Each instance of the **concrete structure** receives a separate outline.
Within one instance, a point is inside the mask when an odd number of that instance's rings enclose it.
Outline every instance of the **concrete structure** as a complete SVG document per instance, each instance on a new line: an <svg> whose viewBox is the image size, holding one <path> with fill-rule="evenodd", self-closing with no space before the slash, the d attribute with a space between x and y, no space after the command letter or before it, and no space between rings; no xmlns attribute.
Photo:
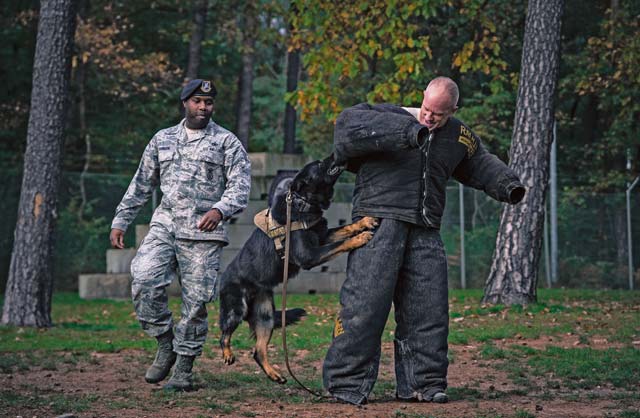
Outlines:
<svg viewBox="0 0 640 418"><path fill-rule="evenodd" d="M255 228L253 218L256 213L267 207L267 200L270 183L280 169L300 169L309 159L299 155L290 155L263 153L250 153L252 165L252 184L250 201L246 210L229 221L227 228L231 244L223 249L221 264L221 273L237 254ZM88 274L79 276L79 296L86 299L105 298L130 299L130 264L136 252L134 248L120 250L116 249L107 249L107 274ZM287 293L333 293L338 292L345 278L347 256L346 254L309 271L301 271L297 277L288 281ZM351 203L334 202L324 214L331 228L349 223L351 218ZM136 249L149 230L149 225L135 225ZM351 194L349 185L339 185L334 200L347 200ZM180 296L179 280L172 281L169 292L170 296ZM282 290L278 285L277 292Z"/></svg>
<svg viewBox="0 0 640 418"><path fill-rule="evenodd" d="M132 259L136 256L136 248L129 248L127 249L108 249L106 253L106 258L107 274L113 273L116 274L125 273L129 273Z"/></svg>
<svg viewBox="0 0 640 418"><path fill-rule="evenodd" d="M297 154L256 153L249 153L251 163L252 179L250 198L252 200L267 200L269 189L271 182L279 170L297 170L312 160L307 157Z"/></svg>

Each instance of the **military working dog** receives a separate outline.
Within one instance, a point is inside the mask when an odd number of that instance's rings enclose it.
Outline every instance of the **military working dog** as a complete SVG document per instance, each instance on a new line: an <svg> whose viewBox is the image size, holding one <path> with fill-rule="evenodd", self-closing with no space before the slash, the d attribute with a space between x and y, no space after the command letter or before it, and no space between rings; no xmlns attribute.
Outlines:
<svg viewBox="0 0 640 418"><path fill-rule="evenodd" d="M287 215L287 195L291 200L291 219L289 277L295 276L301 268L308 269L323 263L340 254L365 245L373 236L372 230L379 224L375 218L365 217L352 224L330 229L322 212L329 207L333 195L334 185L343 169L335 165L331 156L326 159L312 162L303 167L294 177L284 180L276 189L268 209L256 215L256 228L237 255L231 262L222 275L220 283L220 327L222 332L220 340L224 361L228 366L234 363L235 357L231 349L231 336L243 319L247 320L256 339L253 355L254 359L270 379L279 383L285 383L286 379L272 367L267 358L267 348L274 326L278 326L281 318L274 318L273 288L282 282L284 267L284 227ZM287 324L297 320L305 313L302 309L287 311Z"/></svg>

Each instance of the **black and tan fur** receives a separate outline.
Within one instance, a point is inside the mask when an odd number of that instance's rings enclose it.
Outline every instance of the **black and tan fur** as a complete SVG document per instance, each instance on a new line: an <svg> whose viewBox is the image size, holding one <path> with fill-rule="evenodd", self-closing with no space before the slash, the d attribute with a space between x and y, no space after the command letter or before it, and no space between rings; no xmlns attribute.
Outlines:
<svg viewBox="0 0 640 418"><path fill-rule="evenodd" d="M231 336L243 319L247 320L257 340L253 355L254 359L271 380L280 383L286 382L285 378L271 366L267 357L267 348L274 327L280 322L279 318L274 319L273 288L282 282L284 266L283 260L276 250L273 240L260 230L256 229L222 275L220 285L220 326L222 333L220 340L224 362L229 365L234 363L235 357L231 349ZM322 217L323 211L329 207L334 185L342 170L333 165L333 157L309 163L282 187L277 189L271 202L270 209L273 218L284 226L286 222L286 188L292 191L292 221L304 221L311 222L321 219L308 229L291 231L289 277L295 276L301 268L310 269L339 255L364 245L372 238L377 222L375 218L365 217L355 223L328 230L326 219ZM287 323L297 320L305 311L298 309L287 313Z"/></svg>

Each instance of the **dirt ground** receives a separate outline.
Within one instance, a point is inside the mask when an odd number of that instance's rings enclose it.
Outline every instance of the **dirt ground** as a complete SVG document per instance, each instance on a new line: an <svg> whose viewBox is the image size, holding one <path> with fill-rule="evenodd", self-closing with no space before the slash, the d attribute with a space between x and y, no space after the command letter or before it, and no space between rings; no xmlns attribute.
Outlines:
<svg viewBox="0 0 640 418"><path fill-rule="evenodd" d="M371 398L367 405L359 407L317 399L293 385L279 386L274 383L276 391L282 390L288 395L297 396L297 401L290 401L287 396L266 397L241 394L231 401L215 397L216 391L205 387L188 394L162 395L161 386L145 384L142 376L150 355L142 351L128 350L117 353L92 353L90 358L75 364L58 365L55 370L32 369L24 371L18 370L11 374L0 374L0 389L6 393L34 393L49 397L57 395L75 398L92 398L89 409L80 412L66 411L77 417L213 417L218 416L241 417L484 417L618 417L624 411L639 411L640 400L625 399L623 404L615 399L612 387L578 391L560 388L555 390L557 396L542 396L538 393L524 394L503 371L495 367L497 360L482 360L478 354L479 347L455 345L449 347L454 359L449 369L449 388L472 388L483 394L495 393L500 396L460 396L447 404L415 403L399 402L394 399L392 390L383 391L386 395ZM239 373L261 379L266 379L258 370L247 352L239 354L237 365L229 367L223 365L220 356L213 354L203 356L196 362L195 373L208 372L218 376L228 373ZM1 415L11 417L48 417L62 415L53 408L53 404L44 404L32 396L32 402L11 407ZM561 341L537 340L508 340L499 342L496 346L518 344L541 348L550 344L569 347L579 344L576 337L566 336ZM384 344L382 357L388 359L381 364L379 380L393 381L392 344ZM612 347L607 342L594 340L590 346L596 348ZM289 361L297 374L296 361L306 353L300 353ZM316 371L321 369L321 361L312 363ZM222 411L217 405L222 404L227 405Z"/></svg>

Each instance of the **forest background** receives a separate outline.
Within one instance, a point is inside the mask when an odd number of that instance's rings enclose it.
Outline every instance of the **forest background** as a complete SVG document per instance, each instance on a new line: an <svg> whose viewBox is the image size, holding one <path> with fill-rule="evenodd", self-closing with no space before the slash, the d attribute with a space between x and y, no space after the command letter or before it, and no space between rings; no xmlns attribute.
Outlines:
<svg viewBox="0 0 640 418"><path fill-rule="evenodd" d="M65 147L56 242L55 289L75 290L78 273L103 272L110 220L149 139L157 130L175 124L180 118L179 92L187 71L195 8L206 5L199 76L213 79L219 92L214 121L236 132L249 128L244 137L250 152L283 152L285 131L293 126L284 116L287 102L297 110L294 151L315 158L330 153L334 118L345 107L364 101L418 106L425 86L434 75L448 75L458 82L461 92L459 116L480 135L488 148L507 162L513 126L526 6L525 0L454 0L330 2L261 0L252 2L145 0L135 1L80 0L72 66L72 91ZM588 1L566 0L562 25L561 58L556 108L559 199L560 277L557 286L613 288L626 286L627 241L624 191L640 170L640 63L639 2L630 0ZM0 193L0 289L4 289L9 265L18 204L31 92L32 70L38 18L38 1L2 2L1 6L0 84L0 174L4 180ZM481 287L488 271L499 217L474 200L467 229L472 287ZM302 61L295 73L297 90L287 89L287 74L296 56ZM455 221L443 230L450 254L455 256ZM631 204L635 214L640 208L640 193L636 190ZM137 222L148 220L151 211L148 207ZM640 222L635 222L632 233L640 237ZM640 253L637 244L633 254L637 267Z"/></svg>

